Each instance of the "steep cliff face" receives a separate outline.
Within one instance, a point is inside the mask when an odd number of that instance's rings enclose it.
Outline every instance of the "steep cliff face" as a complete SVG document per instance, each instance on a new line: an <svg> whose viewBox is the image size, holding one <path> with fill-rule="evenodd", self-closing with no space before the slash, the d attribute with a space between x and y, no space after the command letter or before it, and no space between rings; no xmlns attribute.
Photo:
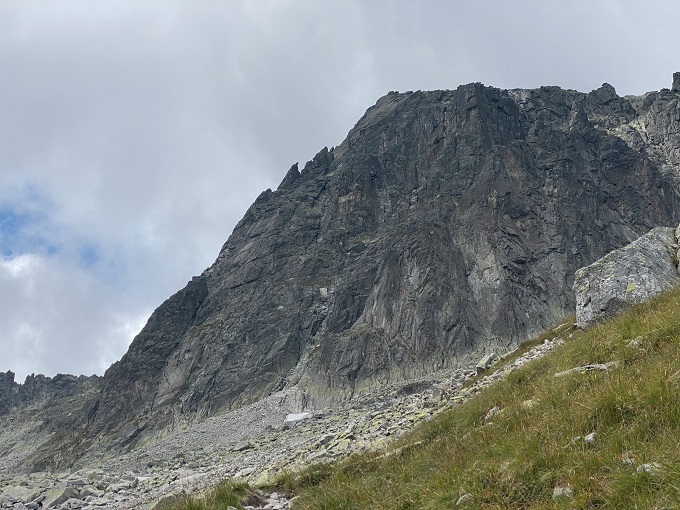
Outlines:
<svg viewBox="0 0 680 510"><path fill-rule="evenodd" d="M106 372L91 431L118 430L121 442L135 437L142 431L245 404L278 389L297 385L304 390L312 408L347 398L370 387L468 361L485 350L509 347L574 311L573 272L657 225L677 224L680 153L680 93L668 89L638 97L620 98L609 84L587 94L547 86L536 90L501 90L472 83L451 91L389 93L367 111L340 146L319 152L301 171L293 165L276 191L264 191L237 226L212 266L159 308L121 361Z"/></svg>

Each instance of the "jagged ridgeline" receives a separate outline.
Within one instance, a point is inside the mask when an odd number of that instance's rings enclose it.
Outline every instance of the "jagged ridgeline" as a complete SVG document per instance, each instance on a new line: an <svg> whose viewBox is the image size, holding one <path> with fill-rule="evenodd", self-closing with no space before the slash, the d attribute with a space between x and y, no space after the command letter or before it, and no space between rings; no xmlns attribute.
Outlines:
<svg viewBox="0 0 680 510"><path fill-rule="evenodd" d="M162 304L153 314L124 357L106 372L97 395L84 402L81 420L74 428L85 438L104 437L103 442L129 444L153 430L246 404L283 388L299 387L308 407L317 409L386 383L477 360L483 351L506 349L574 313L573 272L656 226L679 223L680 153L680 75L676 73L673 88L634 97L619 97L608 83L589 94L547 86L534 90L503 90L474 83L446 91L389 93L368 110L337 148L321 150L300 172L294 164L277 189L264 191L241 219L211 267ZM76 450L89 446L87 438Z"/></svg>

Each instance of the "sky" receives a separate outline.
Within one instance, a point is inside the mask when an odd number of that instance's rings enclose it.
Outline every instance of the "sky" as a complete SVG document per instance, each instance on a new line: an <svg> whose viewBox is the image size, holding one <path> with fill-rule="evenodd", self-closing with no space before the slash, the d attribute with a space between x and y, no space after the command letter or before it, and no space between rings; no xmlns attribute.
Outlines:
<svg viewBox="0 0 680 510"><path fill-rule="evenodd" d="M549 84L589 92L607 81L623 96L671 87L673 71L680 71L680 3L674 1L554 0L439 1L435 0L167 0L49 1L9 0L0 2L0 371L13 370L19 383L30 373L100 374L120 357L156 307L210 265L251 202L266 188L275 189L293 162L303 165L322 148L338 145L365 110L388 91L451 89L473 81L504 88L534 88Z"/></svg>

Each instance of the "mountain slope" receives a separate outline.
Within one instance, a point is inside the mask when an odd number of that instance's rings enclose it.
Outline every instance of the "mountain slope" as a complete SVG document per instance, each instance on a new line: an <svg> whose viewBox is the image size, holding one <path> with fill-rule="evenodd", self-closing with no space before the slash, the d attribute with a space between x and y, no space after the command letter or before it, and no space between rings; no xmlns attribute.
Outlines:
<svg viewBox="0 0 680 510"><path fill-rule="evenodd" d="M680 450L677 439L680 426L680 334L680 289L675 289L603 325L573 335L565 344L541 359L529 363L467 403L433 419L406 436L387 451L360 455L332 465L317 465L296 476L281 479L282 484L298 496L293 507L297 510L322 508L427 509L450 508L520 508L533 509L564 508L678 508L680 504ZM594 363L613 363L609 369L566 373L568 369Z"/></svg>
<svg viewBox="0 0 680 510"><path fill-rule="evenodd" d="M265 191L251 207L221 251L215 264L157 311L124 358L107 372L94 427L109 428L113 417L153 414L155 420L171 421L178 415L213 412L246 403L284 386L298 384L307 392L311 407L342 399L371 386L459 363L484 350L511 345L554 323L574 308L570 289L575 269L632 240L654 225L677 222L677 193L666 170L675 162L659 158L659 144L648 152L642 135L653 122L663 125L662 131L677 136L678 122L654 112L677 108L679 94L664 92L639 100L620 99L608 84L587 95L548 86L534 91L503 91L471 83L456 90L387 95L366 113L339 148L321 151L300 173L293 166L277 191Z"/></svg>
<svg viewBox="0 0 680 510"><path fill-rule="evenodd" d="M164 429L252 402L280 388L297 387L305 394L300 408L317 408L341 401L376 386L476 360L481 353L518 344L573 311L573 272L657 225L677 224L680 144L679 90L666 90L623 99L607 84L588 94L546 86L535 90L502 90L471 83L450 91L390 93L371 107L337 148L321 150L300 172L294 164L276 191L263 191L233 231L214 264L159 307L123 357L104 374L99 395L80 402L84 410L71 420L69 443L48 441L41 453L41 467L68 462L89 449L130 447Z"/></svg>

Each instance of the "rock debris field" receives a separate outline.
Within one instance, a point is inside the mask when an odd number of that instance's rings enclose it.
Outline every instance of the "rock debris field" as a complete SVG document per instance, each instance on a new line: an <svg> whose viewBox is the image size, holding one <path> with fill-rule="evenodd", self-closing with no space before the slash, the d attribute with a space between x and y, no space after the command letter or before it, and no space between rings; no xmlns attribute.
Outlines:
<svg viewBox="0 0 680 510"><path fill-rule="evenodd" d="M252 405L208 420L149 443L114 459L103 461L98 466L69 473L34 473L26 475L10 475L9 459L0 459L0 508L18 510L43 508L83 510L100 508L113 509L151 509L162 498L175 494L199 492L228 478L245 480L253 484L266 481L282 471L293 471L311 463L329 461L355 453L383 447L419 423L473 397L484 388L505 377L511 371L531 360L542 356L565 341L557 337L534 347L511 363L507 363L471 384L465 383L492 363L487 355L476 369L461 369L438 374L403 385L384 387L377 393L355 398L342 407L292 415L284 414L285 404L300 397L290 390L274 394ZM262 506L252 507L272 510L289 508L290 502L280 495L262 493Z"/></svg>

